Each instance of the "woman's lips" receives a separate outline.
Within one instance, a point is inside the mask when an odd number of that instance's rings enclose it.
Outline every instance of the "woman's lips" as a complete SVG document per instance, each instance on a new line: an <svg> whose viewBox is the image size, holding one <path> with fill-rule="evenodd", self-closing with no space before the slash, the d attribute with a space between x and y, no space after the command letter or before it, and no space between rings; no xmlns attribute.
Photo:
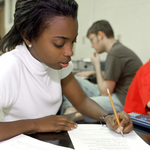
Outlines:
<svg viewBox="0 0 150 150"><path fill-rule="evenodd" d="M61 63L59 64L63 67L67 67L69 64L69 62L65 63Z"/></svg>
<svg viewBox="0 0 150 150"><path fill-rule="evenodd" d="M68 59L62 62L60 62L60 65L63 67L67 67L68 66L70 61L71 61L71 58L69 56Z"/></svg>

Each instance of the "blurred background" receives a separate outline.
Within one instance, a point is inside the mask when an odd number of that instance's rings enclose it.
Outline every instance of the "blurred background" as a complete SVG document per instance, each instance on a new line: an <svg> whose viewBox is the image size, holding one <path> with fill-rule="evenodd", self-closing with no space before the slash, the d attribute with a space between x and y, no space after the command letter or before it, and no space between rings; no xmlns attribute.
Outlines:
<svg viewBox="0 0 150 150"><path fill-rule="evenodd" d="M82 61L86 63L80 66L83 67L87 65L85 68L89 68L92 69L88 65L89 64L91 55L94 51L91 47L91 42L87 39L86 34L88 29L92 24L94 22L98 20L104 19L109 21L113 28L115 33L115 38L117 39L125 45L130 48L139 56L143 63L145 63L149 60L150 56L150 0L76 0L79 5L78 19L79 23L79 32L77 42L74 46L74 54L73 58L72 58L74 62L80 62ZM0 38L2 38L8 31L11 27L13 22L13 17L15 6L16 0L0 0ZM101 54L101 61L105 61L106 54ZM75 64L75 67L79 64Z"/></svg>

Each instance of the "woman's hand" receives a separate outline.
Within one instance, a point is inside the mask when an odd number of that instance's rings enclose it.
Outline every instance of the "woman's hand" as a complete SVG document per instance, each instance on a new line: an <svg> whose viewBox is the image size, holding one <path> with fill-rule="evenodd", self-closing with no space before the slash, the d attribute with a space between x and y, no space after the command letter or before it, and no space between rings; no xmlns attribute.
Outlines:
<svg viewBox="0 0 150 150"><path fill-rule="evenodd" d="M106 125L110 128L114 130L119 133L122 131L124 133L129 133L132 129L133 131L133 125L130 115L129 115L124 111L122 111L118 113L118 117L120 122L120 126L118 126L117 119L116 121L115 115L109 115L105 117Z"/></svg>
<svg viewBox="0 0 150 150"><path fill-rule="evenodd" d="M77 127L77 124L65 116L55 115L50 115L52 116L48 116L43 118L36 119L34 120L35 126L35 132L49 132L62 131L66 131L71 130Z"/></svg>

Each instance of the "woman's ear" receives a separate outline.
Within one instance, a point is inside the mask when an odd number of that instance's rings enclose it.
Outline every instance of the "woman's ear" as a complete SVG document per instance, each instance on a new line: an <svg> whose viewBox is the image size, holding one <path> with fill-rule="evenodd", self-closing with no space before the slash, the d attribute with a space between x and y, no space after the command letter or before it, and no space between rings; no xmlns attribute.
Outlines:
<svg viewBox="0 0 150 150"><path fill-rule="evenodd" d="M29 39L23 38L25 43L26 43L26 44L30 49L32 47L32 43L28 40Z"/></svg>
<svg viewBox="0 0 150 150"><path fill-rule="evenodd" d="M32 46L31 39L30 42L26 35L26 30L24 30L23 39L26 44L30 49Z"/></svg>

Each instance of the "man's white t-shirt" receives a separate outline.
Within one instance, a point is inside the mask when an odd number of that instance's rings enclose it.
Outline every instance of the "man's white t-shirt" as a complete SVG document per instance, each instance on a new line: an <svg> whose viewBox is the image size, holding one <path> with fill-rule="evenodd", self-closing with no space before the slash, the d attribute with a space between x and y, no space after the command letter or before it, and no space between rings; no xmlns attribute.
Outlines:
<svg viewBox="0 0 150 150"><path fill-rule="evenodd" d="M4 54L0 58L0 111L2 111L4 117L2 121L11 121L23 119L29 119L38 118L50 115L56 114L58 111L62 102L61 79L65 78L72 71L73 67L72 63L70 62L68 67L58 70L53 69L40 62L33 57L28 50L25 45L19 45L13 50Z"/></svg>

